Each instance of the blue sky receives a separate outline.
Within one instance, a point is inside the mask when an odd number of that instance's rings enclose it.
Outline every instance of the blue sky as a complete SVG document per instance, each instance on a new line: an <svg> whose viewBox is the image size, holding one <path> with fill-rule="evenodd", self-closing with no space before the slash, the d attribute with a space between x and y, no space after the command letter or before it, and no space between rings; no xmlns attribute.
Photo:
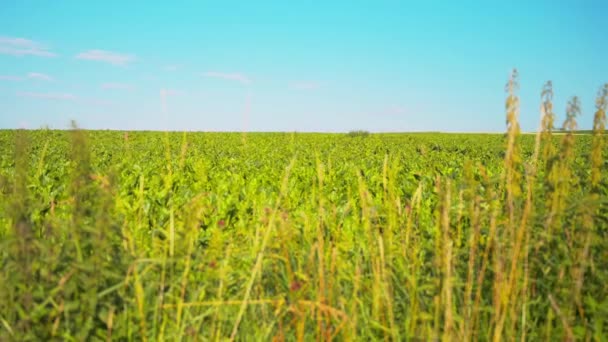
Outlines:
<svg viewBox="0 0 608 342"><path fill-rule="evenodd" d="M319 131L336 132L360 129L375 131L504 131L504 85L513 66L520 69L521 122L523 130L534 130L538 126L540 89L546 80L554 81L556 110L561 122L568 97L579 95L584 109L579 125L583 128L591 127L596 92L608 79L608 1L507 1L500 2L427 1L205 1L53 1L3 0L0 4L0 128L39 127L67 128L73 118L84 128L226 131Z"/></svg>

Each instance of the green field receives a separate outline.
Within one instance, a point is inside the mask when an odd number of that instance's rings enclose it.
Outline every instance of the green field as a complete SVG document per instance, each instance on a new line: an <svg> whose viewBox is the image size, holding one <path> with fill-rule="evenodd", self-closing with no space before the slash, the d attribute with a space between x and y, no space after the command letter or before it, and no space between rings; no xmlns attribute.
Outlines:
<svg viewBox="0 0 608 342"><path fill-rule="evenodd" d="M601 124L592 135L559 134L519 135L508 105L508 134L435 134L191 133L92 131L0 131L0 340L225 340L436 340L555 340L573 339L605 341L608 337L608 154Z"/></svg>

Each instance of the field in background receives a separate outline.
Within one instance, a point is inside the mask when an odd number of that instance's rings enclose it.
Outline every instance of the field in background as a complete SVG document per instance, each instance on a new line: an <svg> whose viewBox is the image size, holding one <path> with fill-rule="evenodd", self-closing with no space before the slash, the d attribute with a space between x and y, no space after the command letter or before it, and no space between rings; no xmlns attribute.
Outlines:
<svg viewBox="0 0 608 342"><path fill-rule="evenodd" d="M183 133L88 131L0 131L0 309L0 340L98 339L189 340L328 340L423 339L466 340L565 339L604 340L608 337L608 179L604 136L606 94L599 96L594 135L551 135L554 119L549 87L543 93L543 134L519 135L517 123L517 102L513 80L507 101L507 134L415 134ZM575 130L576 100L567 108L566 131Z"/></svg>

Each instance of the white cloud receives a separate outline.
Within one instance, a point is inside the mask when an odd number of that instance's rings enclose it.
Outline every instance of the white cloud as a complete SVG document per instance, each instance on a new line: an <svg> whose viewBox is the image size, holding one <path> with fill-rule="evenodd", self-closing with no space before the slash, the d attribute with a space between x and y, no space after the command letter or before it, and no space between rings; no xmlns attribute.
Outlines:
<svg viewBox="0 0 608 342"><path fill-rule="evenodd" d="M74 95L69 93L45 93L25 92L17 92L17 95L21 97L29 98L48 99L57 100L72 101L77 99L78 98Z"/></svg>
<svg viewBox="0 0 608 342"><path fill-rule="evenodd" d="M0 80L11 81L23 81L24 79L23 77L15 76L0 75Z"/></svg>
<svg viewBox="0 0 608 342"><path fill-rule="evenodd" d="M27 74L27 78L30 79L45 81L51 81L54 79L48 75L42 73L32 72L31 72Z"/></svg>
<svg viewBox="0 0 608 342"><path fill-rule="evenodd" d="M37 42L28 39L12 37L0 37L0 54L3 54L15 56L23 56L28 55L44 57L55 57L56 54L50 51L49 48Z"/></svg>
<svg viewBox="0 0 608 342"><path fill-rule="evenodd" d="M135 56L132 55L113 52L102 50L87 50L89 51L82 52L74 57L77 59L96 61L104 62L109 64L123 66L135 60Z"/></svg>
<svg viewBox="0 0 608 342"><path fill-rule="evenodd" d="M106 89L125 90L132 90L133 88L133 86L129 84L117 83L103 83L101 86L102 89Z"/></svg>
<svg viewBox="0 0 608 342"><path fill-rule="evenodd" d="M319 83L315 82L306 81L302 82L295 82L290 85L292 89L305 90L315 90L319 88L320 87Z"/></svg>
<svg viewBox="0 0 608 342"><path fill-rule="evenodd" d="M1 76L0 74L0 80L11 81L23 81L27 79L32 80L47 81L51 81L54 79L50 76L42 73L33 72L29 72L25 77L19 76Z"/></svg>
<svg viewBox="0 0 608 342"><path fill-rule="evenodd" d="M209 71L204 73L203 74L204 77L216 78L233 81L236 81L242 84L249 84L253 82L245 75L240 73L226 73L211 71Z"/></svg>

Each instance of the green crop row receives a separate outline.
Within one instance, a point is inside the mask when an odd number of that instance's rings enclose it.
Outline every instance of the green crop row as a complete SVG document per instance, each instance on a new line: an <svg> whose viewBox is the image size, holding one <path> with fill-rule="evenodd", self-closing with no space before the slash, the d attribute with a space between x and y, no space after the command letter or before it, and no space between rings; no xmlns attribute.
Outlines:
<svg viewBox="0 0 608 342"><path fill-rule="evenodd" d="M578 100L570 100L562 132L555 134L551 84L542 89L542 131L535 135L519 135L516 74L507 87L507 134L414 134L190 133L91 131L0 131L0 340L356 340L608 340L608 178L604 130L608 85L598 95L593 134L575 135Z"/></svg>

